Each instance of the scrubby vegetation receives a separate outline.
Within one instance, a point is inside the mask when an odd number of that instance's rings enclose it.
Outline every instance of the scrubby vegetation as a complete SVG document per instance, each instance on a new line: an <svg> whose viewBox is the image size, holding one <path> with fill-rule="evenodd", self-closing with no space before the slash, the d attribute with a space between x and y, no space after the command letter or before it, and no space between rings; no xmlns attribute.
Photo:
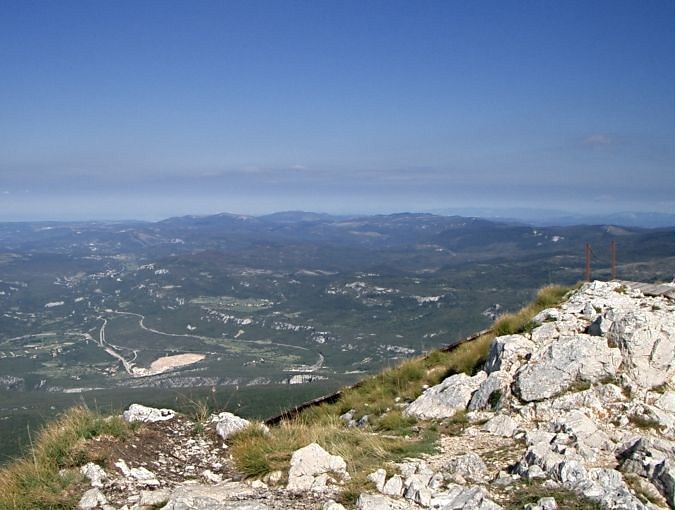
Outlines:
<svg viewBox="0 0 675 510"><path fill-rule="evenodd" d="M80 495L77 490L81 477L75 468L93 460L100 461L104 459L92 459L84 444L86 440L103 435L124 438L132 432L132 428L119 416L104 417L97 412L83 407L76 407L63 414L60 418L44 427L36 437L28 457L16 461L0 472L0 510L66 509L75 507Z"/></svg>

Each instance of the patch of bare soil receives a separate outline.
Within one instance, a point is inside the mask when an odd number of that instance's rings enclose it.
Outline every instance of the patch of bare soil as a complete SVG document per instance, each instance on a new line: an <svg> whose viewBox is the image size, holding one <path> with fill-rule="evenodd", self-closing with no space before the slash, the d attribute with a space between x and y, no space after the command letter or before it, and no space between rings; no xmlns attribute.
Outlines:
<svg viewBox="0 0 675 510"><path fill-rule="evenodd" d="M115 463L122 459L129 468L144 467L153 473L162 487L169 488L190 479L201 480L203 472L207 470L225 480L238 480L242 477L237 473L227 453L227 447L211 428L207 428L200 434L196 433L195 423L182 416L176 416L173 420L144 424L129 438L121 440L103 436L93 439L86 445L88 457L102 464L107 472L121 474ZM106 494L113 503L127 503L115 496L115 491Z"/></svg>

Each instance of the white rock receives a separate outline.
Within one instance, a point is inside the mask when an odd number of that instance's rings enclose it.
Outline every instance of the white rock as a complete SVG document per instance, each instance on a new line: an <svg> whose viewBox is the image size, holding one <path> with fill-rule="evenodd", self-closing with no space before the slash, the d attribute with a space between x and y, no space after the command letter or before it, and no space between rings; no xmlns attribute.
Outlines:
<svg viewBox="0 0 675 510"><path fill-rule="evenodd" d="M653 483L669 503L671 507L675 507L675 462L675 442L654 438L642 437L629 446L618 454L621 464L622 471L635 473L646 478Z"/></svg>
<svg viewBox="0 0 675 510"><path fill-rule="evenodd" d="M434 508L441 508L444 510L500 510L502 507L492 501L489 494L483 487L477 486L467 486L455 485L446 492L437 494L433 497L430 504Z"/></svg>
<svg viewBox="0 0 675 510"><path fill-rule="evenodd" d="M576 487L579 483L588 479L588 472L581 462L573 460L565 460L558 463L550 472L555 480L568 487Z"/></svg>
<svg viewBox="0 0 675 510"><path fill-rule="evenodd" d="M324 503L322 510L346 510L344 506L338 503L333 500L329 500Z"/></svg>
<svg viewBox="0 0 675 510"><path fill-rule="evenodd" d="M145 506L158 506L164 504L169 500L170 496L170 492L165 489L159 489L150 491L148 490L141 491L140 495L140 499L138 505L142 507Z"/></svg>
<svg viewBox="0 0 675 510"><path fill-rule="evenodd" d="M544 323L550 321L556 321L560 319L561 313L559 309L555 308L548 308L543 310L533 317L532 321L539 323Z"/></svg>
<svg viewBox="0 0 675 510"><path fill-rule="evenodd" d="M544 442L539 442L529 447L524 454L523 458L519 464L518 469L522 474L527 473L527 468L535 465L540 467L546 472L550 471L560 462L564 461L565 457L551 449L551 444Z"/></svg>
<svg viewBox="0 0 675 510"><path fill-rule="evenodd" d="M385 483L381 492L386 495L394 497L398 497L402 496L403 492L403 480L400 475L394 475Z"/></svg>
<svg viewBox="0 0 675 510"><path fill-rule="evenodd" d="M508 437L512 437L518 426L516 422L510 417L504 414L500 414L489 420L483 425L483 429L495 436Z"/></svg>
<svg viewBox="0 0 675 510"><path fill-rule="evenodd" d="M537 347L534 342L522 335L507 335L495 338L491 344L485 364L485 370L488 374L500 370L512 374L520 367L528 355L535 351Z"/></svg>
<svg viewBox="0 0 675 510"><path fill-rule="evenodd" d="M160 483L152 472L144 467L133 468L129 468L125 461L123 459L119 459L114 465L122 472L123 476L141 486L156 487L160 485Z"/></svg>
<svg viewBox="0 0 675 510"><path fill-rule="evenodd" d="M107 500L101 491L97 488L93 488L86 491L81 498L78 504L78 510L91 510L103 505L107 504Z"/></svg>
<svg viewBox="0 0 675 510"><path fill-rule="evenodd" d="M654 405L660 409L667 412L674 413L675 415L675 391L670 390L666 392L662 395L655 401Z"/></svg>
<svg viewBox="0 0 675 510"><path fill-rule="evenodd" d="M256 495L256 490L245 484L237 482L225 482L217 485L187 484L178 485L171 495L169 500L162 510L268 510L270 507L258 499L253 499Z"/></svg>
<svg viewBox="0 0 675 510"><path fill-rule="evenodd" d="M456 456L452 458L445 464L444 469L449 475L459 475L466 479L481 482L487 470L487 467L479 455L473 452L470 452L465 454Z"/></svg>
<svg viewBox="0 0 675 510"><path fill-rule="evenodd" d="M375 484L376 488L379 492L382 492L386 479L386 470L380 468L374 472L369 474L367 479Z"/></svg>
<svg viewBox="0 0 675 510"><path fill-rule="evenodd" d="M210 470L206 470L202 471L201 476L204 480L214 484L222 482L222 475L220 474L215 473Z"/></svg>
<svg viewBox="0 0 675 510"><path fill-rule="evenodd" d="M159 409L145 406L138 404L132 404L123 414L123 418L128 422L154 422L170 420L175 417L175 411L168 409Z"/></svg>
<svg viewBox="0 0 675 510"><path fill-rule="evenodd" d="M360 495L357 501L356 508L359 510L411 510L415 508L412 505L400 500L396 500L383 495L367 494L365 493Z"/></svg>
<svg viewBox="0 0 675 510"><path fill-rule="evenodd" d="M489 374L486 380L484 380L473 394L468 406L469 411L489 409L494 407L495 401L501 401L509 396L510 392L509 388L513 378L509 372L502 370L497 370Z"/></svg>
<svg viewBox="0 0 675 510"><path fill-rule="evenodd" d="M582 334L574 336L562 338L539 350L519 369L514 378L513 390L524 401L535 401L550 398L568 389L577 381L596 382L608 377L614 377L621 363L621 354L618 349L609 347L603 338Z"/></svg>
<svg viewBox="0 0 675 510"><path fill-rule="evenodd" d="M425 483L415 475L406 481L406 488L404 492L404 497L423 507L429 507L431 502L432 493Z"/></svg>
<svg viewBox="0 0 675 510"><path fill-rule="evenodd" d="M608 339L618 345L623 356L625 369L630 377L641 386L645 388L650 388L658 386L670 380L675 374L675 313L671 310L660 308L641 308L633 307L629 312L616 314L611 327L607 335Z"/></svg>
<svg viewBox="0 0 675 510"><path fill-rule="evenodd" d="M216 422L216 432L221 438L225 440L235 433L246 428L250 425L249 421L228 412L223 412L211 417L211 422Z"/></svg>
<svg viewBox="0 0 675 510"><path fill-rule="evenodd" d="M555 420L554 425L556 432L562 432L573 435L576 440L593 448L604 449L611 449L613 445L609 437L597 427L596 423L584 413L578 410L573 410Z"/></svg>
<svg viewBox="0 0 675 510"><path fill-rule="evenodd" d="M327 452L319 445L315 443L311 444L294 452L291 458L288 479L287 489L295 491L318 490L323 489L329 480L327 475L335 476L339 480L348 480L349 476L346 470L346 463L342 457L331 455Z"/></svg>
<svg viewBox="0 0 675 510"><path fill-rule="evenodd" d="M94 463L90 462L80 468L80 473L82 474L89 480L92 487L99 488L103 487L103 481L107 478L107 474L104 469Z"/></svg>
<svg viewBox="0 0 675 510"><path fill-rule="evenodd" d="M487 377L486 373L482 371L471 377L464 374L458 374L448 377L441 383L428 389L404 410L404 414L424 419L450 418L459 411L466 409L473 393Z"/></svg>

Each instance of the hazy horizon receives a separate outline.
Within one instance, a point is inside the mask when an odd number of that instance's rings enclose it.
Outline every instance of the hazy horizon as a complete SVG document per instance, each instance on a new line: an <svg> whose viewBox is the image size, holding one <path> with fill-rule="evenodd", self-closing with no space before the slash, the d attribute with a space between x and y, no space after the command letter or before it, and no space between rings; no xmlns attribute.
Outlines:
<svg viewBox="0 0 675 510"><path fill-rule="evenodd" d="M481 208L555 209L575 214L606 214L626 211L675 213L675 3L665 0L643 3L613 0L554 2L487 1L471 2L243 2L125 1L110 3L69 0L61 2L5 2L0 20L0 113L0 220L157 219L188 214L202 215L230 211L249 215L300 209L338 214Z"/></svg>

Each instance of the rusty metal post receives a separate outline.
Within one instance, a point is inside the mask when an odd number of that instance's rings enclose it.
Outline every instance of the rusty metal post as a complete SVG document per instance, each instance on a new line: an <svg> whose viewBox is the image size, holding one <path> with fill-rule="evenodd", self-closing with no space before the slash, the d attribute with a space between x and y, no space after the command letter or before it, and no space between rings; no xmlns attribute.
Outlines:
<svg viewBox="0 0 675 510"><path fill-rule="evenodd" d="M616 279L616 241L612 239L610 247L611 261L611 279L614 280Z"/></svg>
<svg viewBox="0 0 675 510"><path fill-rule="evenodd" d="M589 242L586 242L585 247L585 280L586 282L590 282L590 267L591 251L591 247Z"/></svg>

